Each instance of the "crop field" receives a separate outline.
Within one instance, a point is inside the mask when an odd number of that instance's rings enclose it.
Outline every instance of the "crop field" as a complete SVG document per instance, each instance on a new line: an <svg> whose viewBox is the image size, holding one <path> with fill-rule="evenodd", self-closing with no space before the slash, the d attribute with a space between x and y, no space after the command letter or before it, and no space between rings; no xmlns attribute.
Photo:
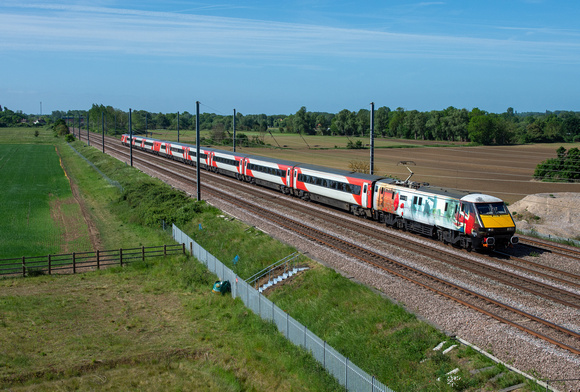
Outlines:
<svg viewBox="0 0 580 392"><path fill-rule="evenodd" d="M0 182L3 188L0 194L0 203L2 214L0 222L0 258L63 253L91 249L87 230L78 205L72 195L69 182L59 163L59 157L53 145L27 144L0 144Z"/></svg>

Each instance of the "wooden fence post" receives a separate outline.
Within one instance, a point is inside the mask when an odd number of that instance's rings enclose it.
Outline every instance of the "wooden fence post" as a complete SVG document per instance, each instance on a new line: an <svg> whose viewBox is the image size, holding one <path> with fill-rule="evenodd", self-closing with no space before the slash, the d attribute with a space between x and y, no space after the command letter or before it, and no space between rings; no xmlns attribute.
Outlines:
<svg viewBox="0 0 580 392"><path fill-rule="evenodd" d="M168 255L167 254L167 245L164 245L164 256Z"/></svg>
<svg viewBox="0 0 580 392"><path fill-rule="evenodd" d="M74 252L72 253L73 269L73 274L76 274L76 253Z"/></svg>
<svg viewBox="0 0 580 392"><path fill-rule="evenodd" d="M97 268L99 271L100 267L100 251L98 250L97 249L96 254Z"/></svg>
<svg viewBox="0 0 580 392"><path fill-rule="evenodd" d="M184 256L186 254L185 243L182 243L182 249Z"/></svg>
<svg viewBox="0 0 580 392"><path fill-rule="evenodd" d="M48 274L51 275L52 263L52 259L50 253L48 256Z"/></svg>
<svg viewBox="0 0 580 392"><path fill-rule="evenodd" d="M142 261L145 261L145 248L146 247L142 246Z"/></svg>
<svg viewBox="0 0 580 392"><path fill-rule="evenodd" d="M24 278L26 275L25 257L26 256L23 256L22 259L22 274Z"/></svg>
<svg viewBox="0 0 580 392"><path fill-rule="evenodd" d="M120 266L123 267L123 263L122 248L120 248L119 251L120 262Z"/></svg>

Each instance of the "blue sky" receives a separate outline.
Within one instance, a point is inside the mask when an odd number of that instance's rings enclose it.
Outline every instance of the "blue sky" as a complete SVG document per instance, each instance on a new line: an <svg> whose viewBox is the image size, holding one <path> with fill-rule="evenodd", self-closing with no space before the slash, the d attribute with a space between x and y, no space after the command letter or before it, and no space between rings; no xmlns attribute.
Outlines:
<svg viewBox="0 0 580 392"><path fill-rule="evenodd" d="M0 0L0 105L27 113L43 113L55 110L89 109L93 103L153 112L195 112L195 101L201 101L201 111L230 115L234 109L244 114L292 114L305 105L308 110L334 112L381 106L424 111L445 109L450 106L500 113L513 106L515 111L580 110L580 2L537 0L361 1L292 0L282 1L205 2L173 0L164 1L66 0L46 1Z"/></svg>

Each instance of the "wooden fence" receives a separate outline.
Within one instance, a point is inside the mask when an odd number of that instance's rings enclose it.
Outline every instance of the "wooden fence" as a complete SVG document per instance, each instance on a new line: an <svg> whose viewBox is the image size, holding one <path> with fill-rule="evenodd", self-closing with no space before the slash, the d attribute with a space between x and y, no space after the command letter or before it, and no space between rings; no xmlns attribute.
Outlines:
<svg viewBox="0 0 580 392"><path fill-rule="evenodd" d="M42 256L35 256L15 258L0 259L0 276L29 276L38 274L69 273L75 273L83 271L98 269L109 266L116 265L122 266L136 260L145 260L146 257L156 257L179 254L185 254L185 244L168 245L123 249L83 252Z"/></svg>

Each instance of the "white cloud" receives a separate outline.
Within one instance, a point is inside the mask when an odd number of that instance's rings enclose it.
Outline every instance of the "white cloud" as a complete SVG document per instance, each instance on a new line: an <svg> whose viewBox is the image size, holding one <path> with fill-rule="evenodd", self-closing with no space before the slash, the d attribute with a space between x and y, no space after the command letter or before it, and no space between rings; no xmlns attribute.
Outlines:
<svg viewBox="0 0 580 392"><path fill-rule="evenodd" d="M283 59L290 61L307 57L329 57L351 59L417 58L480 61L531 61L580 63L580 46L577 42L533 41L442 35L409 34L257 20L100 7L59 4L15 5L0 13L0 51L33 50L51 52L91 52L109 54L131 54L157 56L247 58L268 60ZM437 5L441 2L421 3L421 5ZM546 36L539 28L536 33Z"/></svg>

